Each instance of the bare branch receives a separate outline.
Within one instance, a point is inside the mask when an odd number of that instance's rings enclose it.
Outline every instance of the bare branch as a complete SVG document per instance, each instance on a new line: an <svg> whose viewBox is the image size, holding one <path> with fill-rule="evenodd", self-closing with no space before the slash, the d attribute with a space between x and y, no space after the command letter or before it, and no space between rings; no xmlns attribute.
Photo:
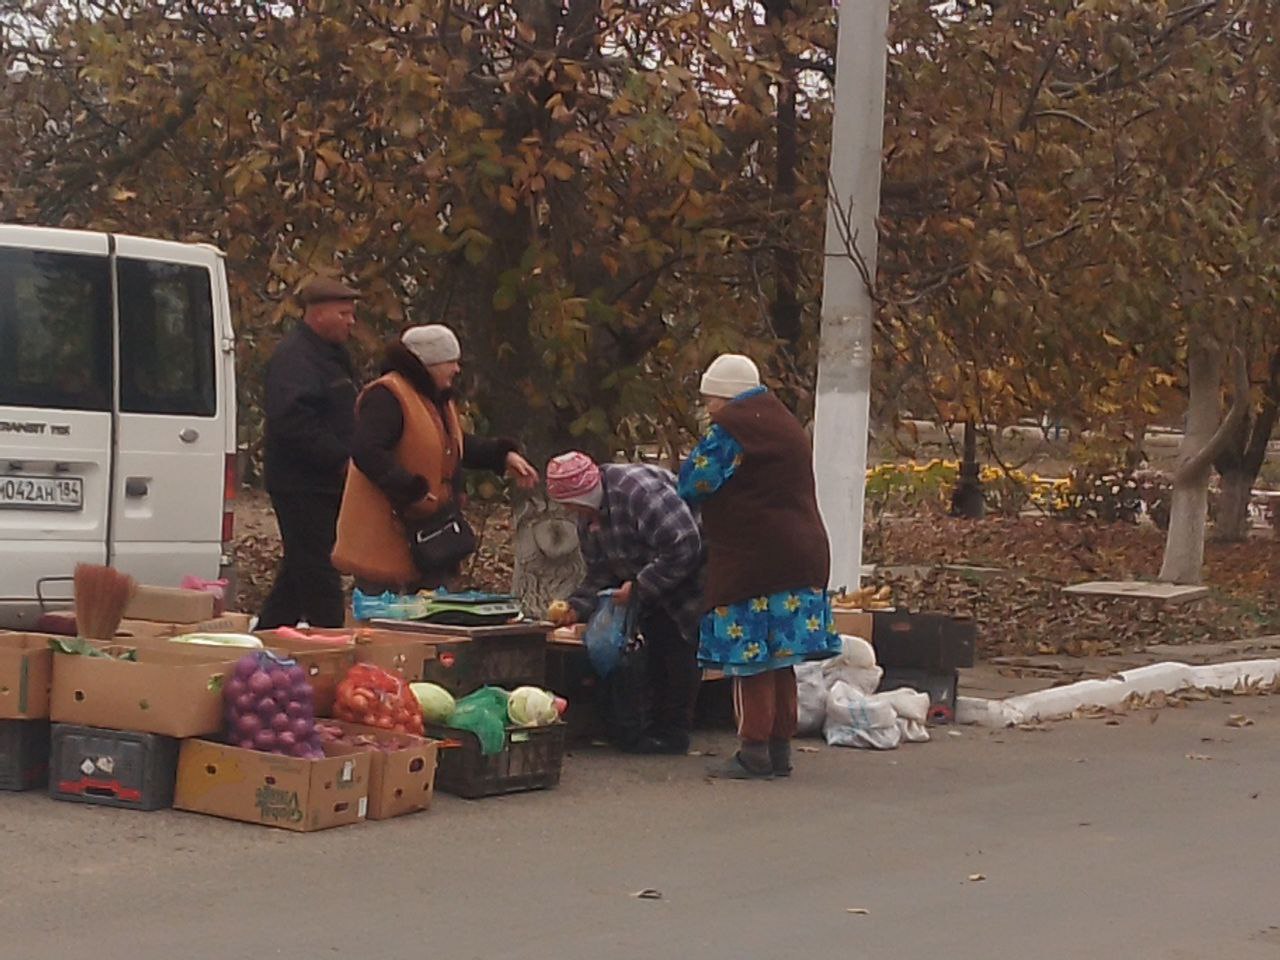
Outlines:
<svg viewBox="0 0 1280 960"><path fill-rule="evenodd" d="M1057 58L1061 47L1061 43L1054 46L1045 59L1029 94L1028 101L1018 125L1018 129L1025 130L1029 125L1033 116L1036 104L1045 81Z"/></svg>
<svg viewBox="0 0 1280 960"><path fill-rule="evenodd" d="M1050 117L1063 119L1073 123L1095 134L1100 132L1097 127L1075 114L1065 110L1057 109L1047 109L1036 112L1034 118Z"/></svg>

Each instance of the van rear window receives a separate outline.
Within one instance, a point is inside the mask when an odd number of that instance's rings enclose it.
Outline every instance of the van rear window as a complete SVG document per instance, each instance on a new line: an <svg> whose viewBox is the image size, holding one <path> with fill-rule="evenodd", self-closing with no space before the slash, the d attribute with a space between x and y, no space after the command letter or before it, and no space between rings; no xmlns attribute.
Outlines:
<svg viewBox="0 0 1280 960"><path fill-rule="evenodd" d="M109 410L112 377L111 302L108 259L100 256L9 248L0 248L0 405L96 411Z"/></svg>
<svg viewBox="0 0 1280 960"><path fill-rule="evenodd" d="M216 413L213 320L210 271L204 267L120 258L117 262L120 291L121 365L121 410L130 413L212 416Z"/></svg>

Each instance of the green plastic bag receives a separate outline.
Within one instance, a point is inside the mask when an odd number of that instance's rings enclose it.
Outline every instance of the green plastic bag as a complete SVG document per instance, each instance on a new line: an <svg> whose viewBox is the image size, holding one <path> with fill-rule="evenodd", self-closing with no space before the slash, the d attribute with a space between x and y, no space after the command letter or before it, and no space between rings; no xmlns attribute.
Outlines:
<svg viewBox="0 0 1280 960"><path fill-rule="evenodd" d="M508 693L502 689L486 686L458 700L454 711L448 721L448 727L468 730L479 738L483 755L493 755L501 752L504 746L508 715Z"/></svg>

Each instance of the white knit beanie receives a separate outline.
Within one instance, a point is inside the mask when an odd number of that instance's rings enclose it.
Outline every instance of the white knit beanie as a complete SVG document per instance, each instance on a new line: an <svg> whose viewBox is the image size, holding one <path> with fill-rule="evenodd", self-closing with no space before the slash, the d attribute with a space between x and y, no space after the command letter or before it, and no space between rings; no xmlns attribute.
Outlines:
<svg viewBox="0 0 1280 960"><path fill-rule="evenodd" d="M760 378L757 366L750 358L737 354L721 354L709 365L701 380L701 393L705 396L724 398L733 398L744 392L760 386Z"/></svg>
<svg viewBox="0 0 1280 960"><path fill-rule="evenodd" d="M460 344L454 332L446 326L438 324L411 327L402 335L401 340L405 347L413 353L425 367L459 360L461 356Z"/></svg>

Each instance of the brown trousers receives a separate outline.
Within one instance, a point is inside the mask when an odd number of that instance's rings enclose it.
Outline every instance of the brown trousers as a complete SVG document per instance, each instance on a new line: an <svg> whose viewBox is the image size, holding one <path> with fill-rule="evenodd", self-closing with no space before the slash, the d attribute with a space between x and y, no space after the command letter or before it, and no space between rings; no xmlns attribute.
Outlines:
<svg viewBox="0 0 1280 960"><path fill-rule="evenodd" d="M798 697L795 671L791 666L750 676L734 677L734 704L740 740L747 744L766 743L771 740L790 740L796 734Z"/></svg>

